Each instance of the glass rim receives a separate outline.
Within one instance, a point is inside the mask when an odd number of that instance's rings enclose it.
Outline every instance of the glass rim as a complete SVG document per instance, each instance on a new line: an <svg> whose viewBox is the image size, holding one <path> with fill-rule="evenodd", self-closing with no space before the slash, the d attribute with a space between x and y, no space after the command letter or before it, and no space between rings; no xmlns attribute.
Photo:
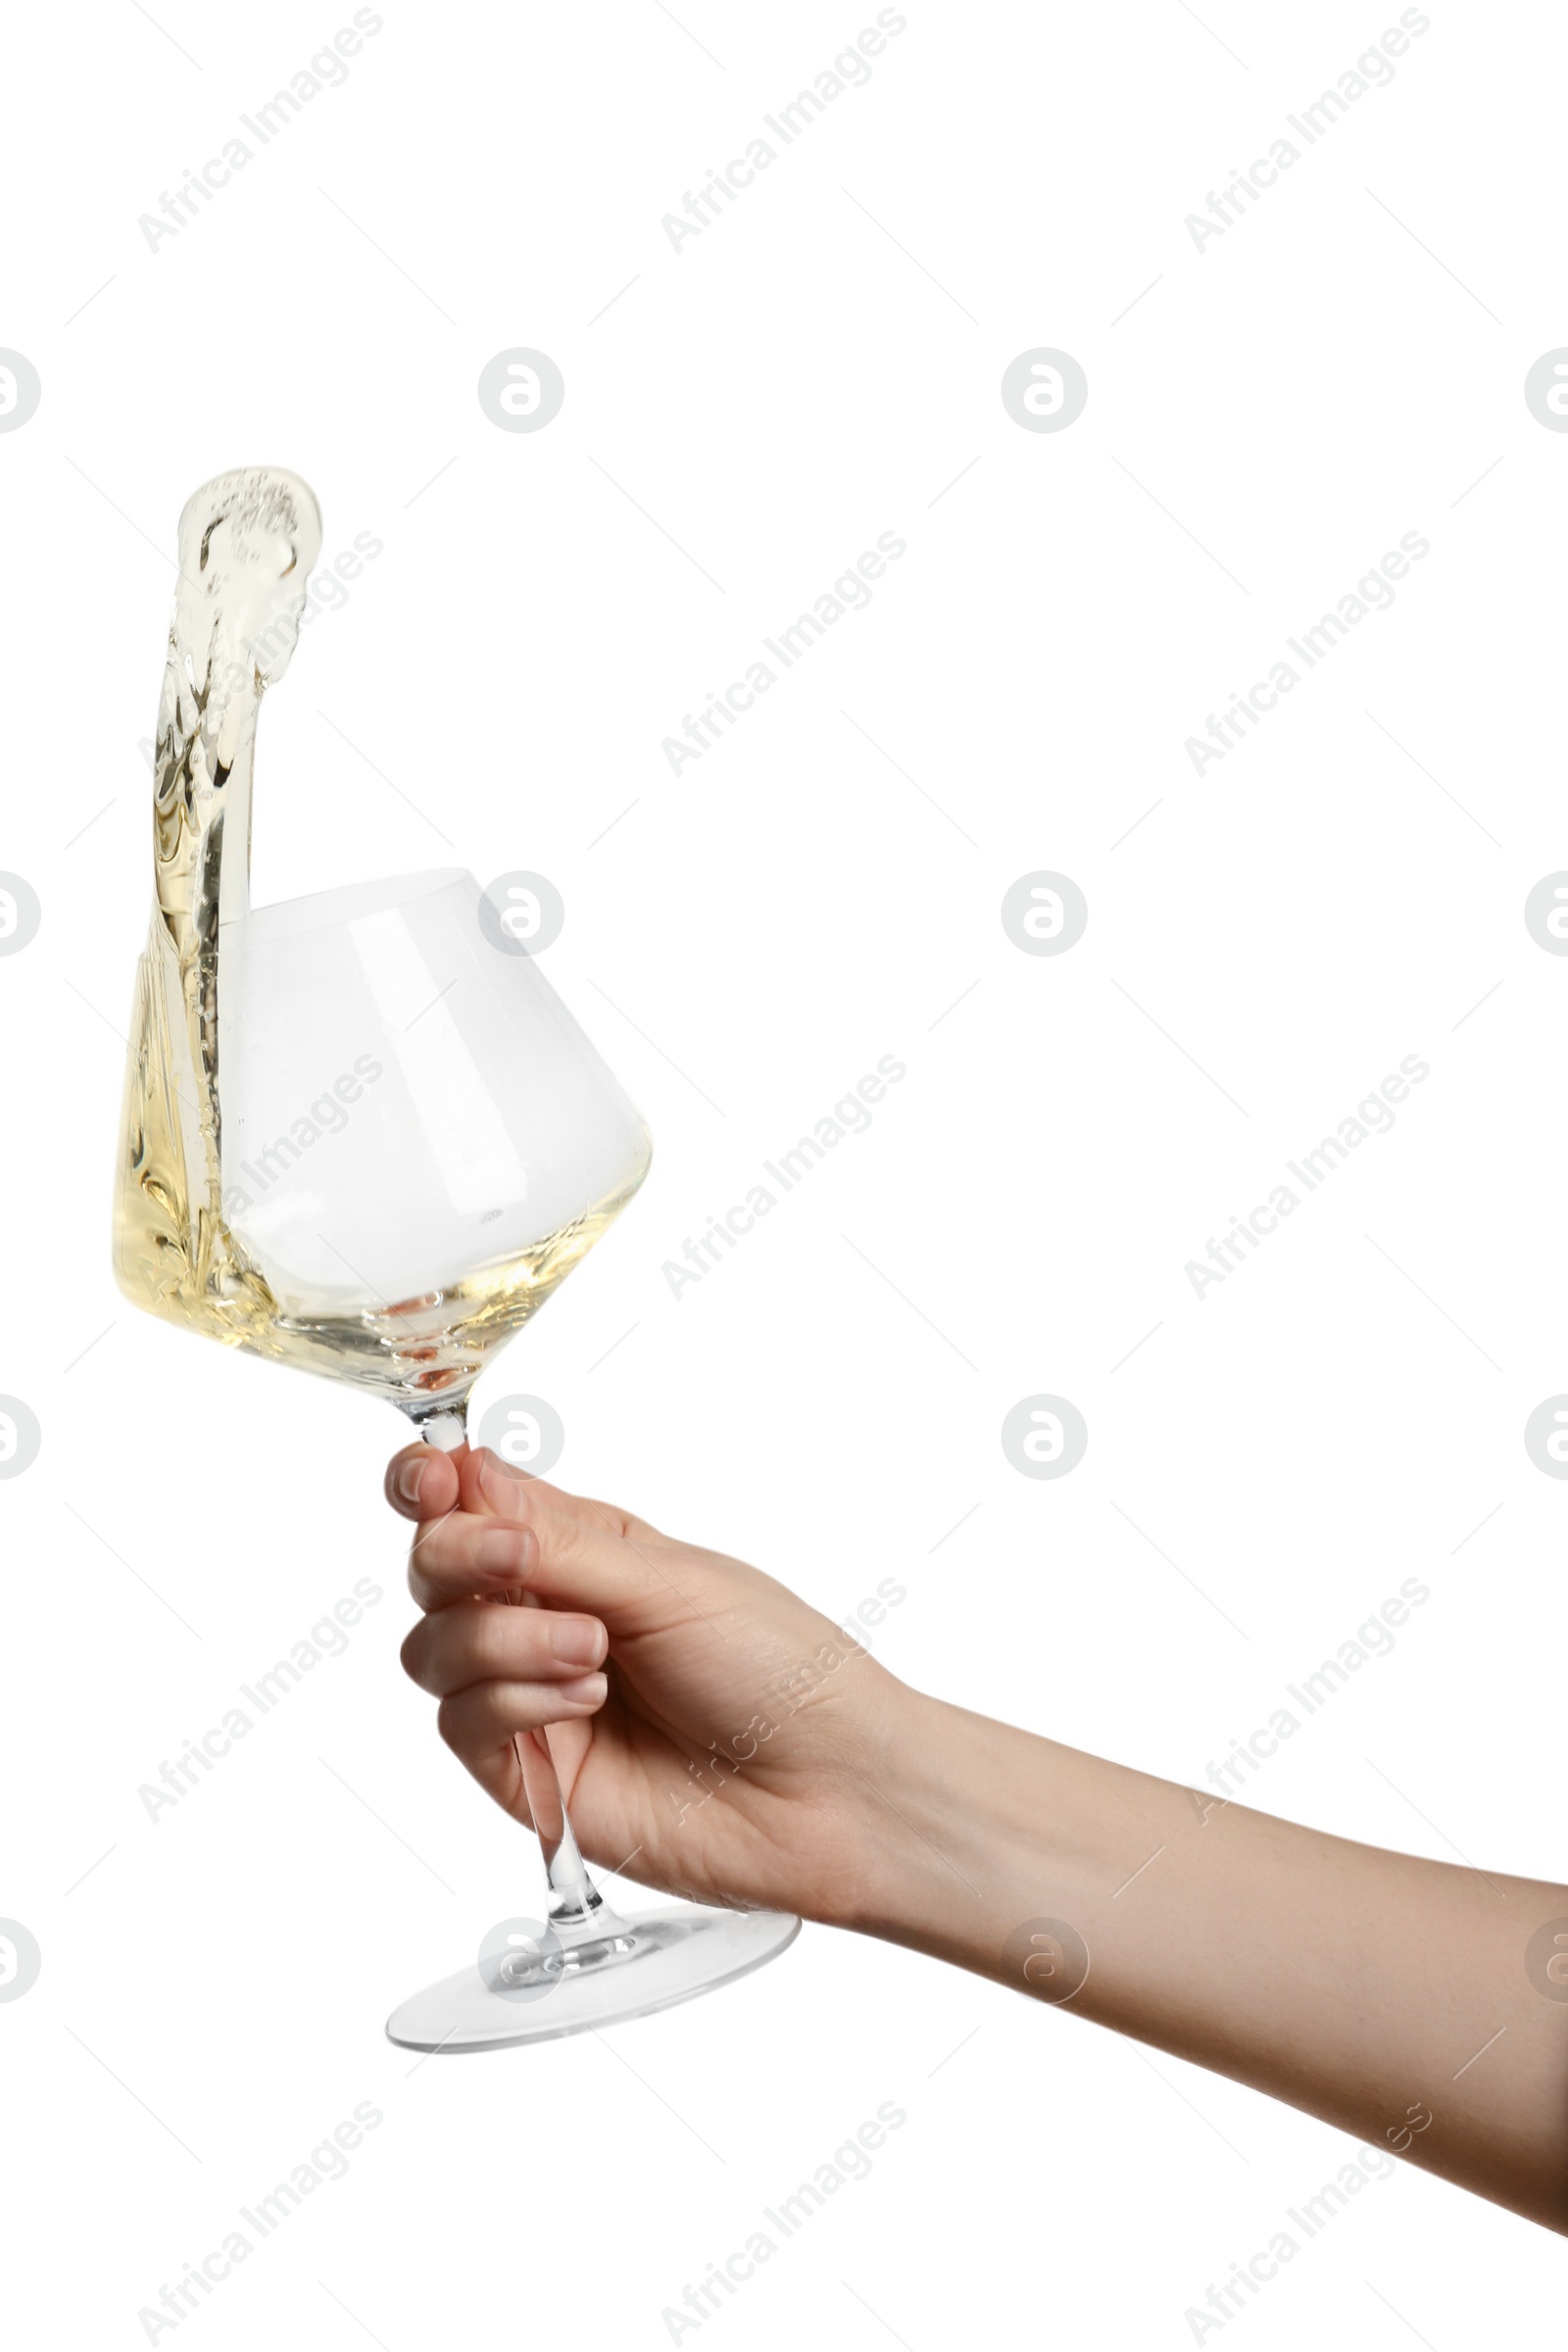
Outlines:
<svg viewBox="0 0 1568 2352"><path fill-rule="evenodd" d="M342 927L362 917L408 906L466 882L477 897L478 883L467 868L449 867L390 876L339 886L251 908L220 926L223 932L244 928L254 942L264 945L311 932Z"/></svg>

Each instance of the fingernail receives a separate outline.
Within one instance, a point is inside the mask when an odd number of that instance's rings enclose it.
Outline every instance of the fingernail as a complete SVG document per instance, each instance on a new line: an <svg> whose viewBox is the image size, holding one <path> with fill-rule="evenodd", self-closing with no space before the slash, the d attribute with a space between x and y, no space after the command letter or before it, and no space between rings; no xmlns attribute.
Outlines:
<svg viewBox="0 0 1568 2352"><path fill-rule="evenodd" d="M477 1567L487 1572L514 1575L521 1573L524 1563L525 1533L515 1529L496 1528L482 1531L476 1544Z"/></svg>
<svg viewBox="0 0 1568 2352"><path fill-rule="evenodd" d="M559 1616L551 1621L551 1645L554 1656L563 1663L582 1667L594 1666L603 1657L606 1643L605 1628L591 1618Z"/></svg>
<svg viewBox="0 0 1568 2352"><path fill-rule="evenodd" d="M416 1455L400 1464L394 1476L394 1491L399 1500L412 1506L416 1505L423 1465L422 1457Z"/></svg>
<svg viewBox="0 0 1568 2352"><path fill-rule="evenodd" d="M603 1672L586 1675L558 1687L560 1699L571 1704L591 1708L602 1704L608 1692L608 1680Z"/></svg>

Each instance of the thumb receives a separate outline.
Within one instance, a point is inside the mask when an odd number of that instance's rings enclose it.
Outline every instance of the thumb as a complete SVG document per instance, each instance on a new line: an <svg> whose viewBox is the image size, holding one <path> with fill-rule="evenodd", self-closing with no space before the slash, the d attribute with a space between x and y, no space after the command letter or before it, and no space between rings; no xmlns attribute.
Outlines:
<svg viewBox="0 0 1568 2352"><path fill-rule="evenodd" d="M512 1469L486 1448L460 1460L460 1507L470 1514L530 1529L538 1543L538 1560L527 1576L527 1596L549 1606L590 1611L622 1638L688 1623L705 1612L702 1602L684 1590L690 1576L671 1574L678 1556L654 1531L640 1522Z"/></svg>

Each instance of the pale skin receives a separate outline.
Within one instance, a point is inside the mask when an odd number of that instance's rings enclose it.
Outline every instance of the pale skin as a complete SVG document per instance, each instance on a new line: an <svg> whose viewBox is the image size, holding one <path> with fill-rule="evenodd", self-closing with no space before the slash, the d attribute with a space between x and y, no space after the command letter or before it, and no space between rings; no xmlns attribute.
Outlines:
<svg viewBox="0 0 1568 2352"><path fill-rule="evenodd" d="M1568 1933L1568 1886L1438 1863L1322 1834L1126 1768L945 1703L903 1683L780 1582L737 1560L667 1537L628 1512L515 1474L491 1453L415 1446L393 1458L385 1485L392 1506L416 1524L408 1574L422 1614L403 1645L407 1673L438 1700L441 1735L484 1789L517 1820L529 1820L513 1736L545 1729L584 1856L649 1886L718 1905L772 1908L906 1945L1241 2081L1553 2230L1568 2231L1568 1963L1530 1943L1556 1922ZM522 1592L532 1607L495 1606Z"/></svg>

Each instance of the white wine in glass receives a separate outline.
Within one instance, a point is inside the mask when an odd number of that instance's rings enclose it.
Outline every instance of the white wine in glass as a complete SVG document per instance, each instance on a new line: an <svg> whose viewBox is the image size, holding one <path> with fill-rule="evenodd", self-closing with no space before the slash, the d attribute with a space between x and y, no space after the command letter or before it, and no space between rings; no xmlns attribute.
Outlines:
<svg viewBox="0 0 1568 2352"><path fill-rule="evenodd" d="M470 1387L494 1351L529 1320L638 1190L651 1162L648 1129L525 947L461 868L394 877L253 909L249 903L250 792L260 698L287 667L321 536L317 501L300 479L273 468L222 474L194 494L180 517L178 576L155 747L153 913L136 982L113 1225L116 1278L133 1304L214 1339L387 1397L433 1446L462 1446ZM793 1938L800 1922L781 1914L683 1906L626 1921L612 1914L582 1866L544 1732L516 1735L517 1759L549 1878L548 1922L484 1945L474 1964L402 2004L386 2031L407 2047L455 2051L554 2037L670 2005L758 1967Z"/></svg>

